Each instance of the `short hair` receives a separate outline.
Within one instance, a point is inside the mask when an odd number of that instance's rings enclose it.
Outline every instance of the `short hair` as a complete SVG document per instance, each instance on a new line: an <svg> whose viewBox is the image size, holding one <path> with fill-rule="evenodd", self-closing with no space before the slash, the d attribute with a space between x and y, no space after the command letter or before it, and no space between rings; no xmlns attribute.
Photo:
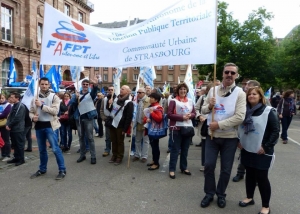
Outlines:
<svg viewBox="0 0 300 214"><path fill-rule="evenodd" d="M114 85L109 85L108 88L112 87L113 89L114 87Z"/></svg>
<svg viewBox="0 0 300 214"><path fill-rule="evenodd" d="M84 79L81 84L85 83L89 83L91 82L87 79Z"/></svg>
<svg viewBox="0 0 300 214"><path fill-rule="evenodd" d="M288 98L290 95L294 93L294 91L289 89L290 90L285 91L283 95L283 98Z"/></svg>
<svg viewBox="0 0 300 214"><path fill-rule="evenodd" d="M227 63L224 65L224 69L223 69L224 71L226 67L231 66L236 67L237 72L238 72L238 68L239 69L237 65L233 63L229 62L231 63Z"/></svg>
<svg viewBox="0 0 300 214"><path fill-rule="evenodd" d="M157 93L152 93L148 96L151 98L152 97L153 98L158 102L160 102L161 98L161 95Z"/></svg>
<svg viewBox="0 0 300 214"><path fill-rule="evenodd" d="M21 96L20 93L16 92L11 92L9 96L10 98L13 94L14 95L16 99L17 97L20 101Z"/></svg>
<svg viewBox="0 0 300 214"><path fill-rule="evenodd" d="M69 95L70 99L71 98L71 94L69 92L65 92L64 95L67 95L65 94Z"/></svg>
<svg viewBox="0 0 300 214"><path fill-rule="evenodd" d="M260 83L258 81L254 80L250 80L246 83L249 85L260 87Z"/></svg>
<svg viewBox="0 0 300 214"><path fill-rule="evenodd" d="M39 83L39 85L41 81L48 81L48 83L50 83L49 79L46 77L42 77L41 79L40 77Z"/></svg>
<svg viewBox="0 0 300 214"><path fill-rule="evenodd" d="M246 96L247 104L249 104L248 99L248 97L251 92L251 91L255 90L260 96L261 100L260 99L260 103L266 104L266 100L264 96L264 93L261 87L255 86L254 87L250 87L247 91Z"/></svg>
<svg viewBox="0 0 300 214"><path fill-rule="evenodd" d="M176 89L176 92L178 96L179 94L179 89L183 87L186 88L188 94L189 90L189 89L186 83L181 83L179 84L178 85Z"/></svg>

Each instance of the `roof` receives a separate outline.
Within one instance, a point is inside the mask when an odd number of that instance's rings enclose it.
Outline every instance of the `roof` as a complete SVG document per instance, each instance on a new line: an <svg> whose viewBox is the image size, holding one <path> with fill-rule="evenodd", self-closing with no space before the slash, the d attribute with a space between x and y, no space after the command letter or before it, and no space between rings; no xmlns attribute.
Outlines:
<svg viewBox="0 0 300 214"><path fill-rule="evenodd" d="M91 25L95 27L106 28L118 28L127 27L128 20L126 20L124 21L117 22L117 21L110 23L104 23L100 22L97 24ZM130 20L130 26L136 24L140 23L146 20L144 19L134 18L136 19Z"/></svg>

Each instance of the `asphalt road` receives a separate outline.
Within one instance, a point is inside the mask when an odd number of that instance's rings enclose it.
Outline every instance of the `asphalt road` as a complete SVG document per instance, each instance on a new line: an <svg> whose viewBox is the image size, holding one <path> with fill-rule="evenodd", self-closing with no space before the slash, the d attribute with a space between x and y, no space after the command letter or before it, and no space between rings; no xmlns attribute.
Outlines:
<svg viewBox="0 0 300 214"><path fill-rule="evenodd" d="M228 214L236 213L243 214L258 213L262 207L258 188L255 194L255 205L244 208L238 207L238 201L245 197L245 187L244 180L237 183L230 181L227 191L227 205L223 210L216 205L216 197L209 207L204 209L200 207L200 202L205 195L203 190L204 178L203 173L199 171L201 148L190 146L188 158L188 169L192 172L192 176L182 175L177 168L176 179L172 180L168 176L168 169L167 138L160 140L161 156L160 162L161 168L155 171L148 171L146 165L140 162L131 162L131 167L127 169L127 162L129 142L126 137L126 153L124 161L121 165L117 166L108 163L110 157L102 157L104 146L104 139L96 138L97 165L90 165L90 154L87 155L87 160L81 163L75 163L79 156L76 152L78 148L78 141L76 134L70 154L64 154L67 171L65 179L61 181L53 180L58 172L56 161L50 150L47 175L34 179L28 177L38 169L39 162L38 152L26 153L27 159L25 164L18 167L8 166L4 162L0 163L0 214L13 214L17 213L26 214L43 214L70 213L74 214L139 213L152 213L156 214L175 213L194 213L217 214L221 213ZM293 120L289 132L289 143L285 145L280 142L275 146L276 158L274 166L269 173L272 189L272 195L270 206L272 214L300 214L299 194L300 190L299 180L300 176L299 166L300 160L300 146L299 133L300 117L296 116ZM237 151L231 177L234 177L238 163L237 159L239 152ZM216 169L216 179L219 175L219 162ZM194 137L194 144L199 142L199 137ZM149 162L151 158L151 147L149 153Z"/></svg>

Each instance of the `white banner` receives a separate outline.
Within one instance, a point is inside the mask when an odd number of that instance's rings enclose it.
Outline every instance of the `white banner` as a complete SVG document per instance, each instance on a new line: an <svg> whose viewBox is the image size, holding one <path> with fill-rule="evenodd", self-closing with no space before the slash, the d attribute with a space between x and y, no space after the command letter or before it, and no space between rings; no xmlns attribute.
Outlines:
<svg viewBox="0 0 300 214"><path fill-rule="evenodd" d="M138 24L123 28L111 29L107 29L90 26L79 22L73 19L49 5L45 2L44 24L40 64L57 65L63 65L67 64L75 66L108 67L156 66L165 65L196 64L211 64L215 63L216 51L216 0L181 0L149 19Z"/></svg>

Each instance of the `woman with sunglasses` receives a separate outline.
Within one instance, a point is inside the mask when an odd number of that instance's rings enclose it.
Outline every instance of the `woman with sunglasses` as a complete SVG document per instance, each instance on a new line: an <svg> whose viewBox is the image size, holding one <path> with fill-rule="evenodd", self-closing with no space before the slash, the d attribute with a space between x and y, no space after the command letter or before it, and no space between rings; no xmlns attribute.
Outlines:
<svg viewBox="0 0 300 214"><path fill-rule="evenodd" d="M181 148L180 159L180 168L182 173L186 175L191 175L191 172L187 168L187 162L188 150L191 142L194 135L194 128L192 123L192 119L196 116L195 110L192 99L187 98L187 94L189 90L187 85L184 83L182 83L177 86L176 90L177 96L170 101L168 109L168 117L170 120L169 127L170 125L171 139L171 147L170 156L169 171L169 175L171 179L175 179L175 174L178 157L179 152Z"/></svg>
<svg viewBox="0 0 300 214"><path fill-rule="evenodd" d="M279 122L276 110L271 107L266 105L266 101L264 97L264 91L259 87L250 87L247 92L247 107L246 116L243 122L238 129L238 134L240 138L240 142L238 146L241 150L241 163L246 167L246 198L238 203L240 207L244 207L254 204L254 192L257 184L260 192L262 203L262 208L259 214L269 214L270 212L269 204L271 195L271 188L268 176L269 168L271 167L274 156L274 147L277 142L279 135Z"/></svg>

